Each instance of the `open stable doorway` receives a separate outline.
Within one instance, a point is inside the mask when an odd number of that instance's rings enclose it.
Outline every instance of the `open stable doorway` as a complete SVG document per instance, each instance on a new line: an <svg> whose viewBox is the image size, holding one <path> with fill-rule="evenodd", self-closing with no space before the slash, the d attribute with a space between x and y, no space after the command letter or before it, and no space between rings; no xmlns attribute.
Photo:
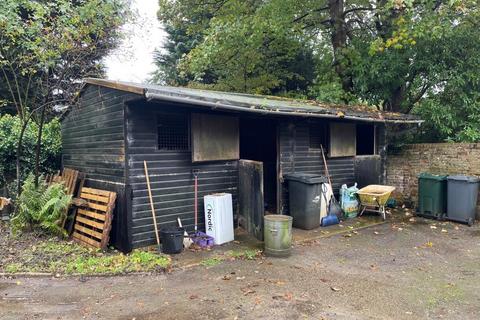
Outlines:
<svg viewBox="0 0 480 320"><path fill-rule="evenodd" d="M270 119L252 118L246 117L240 119L240 159L259 161L263 163L263 178L264 200L264 206L266 212L273 213L277 213L277 135L277 121Z"/></svg>

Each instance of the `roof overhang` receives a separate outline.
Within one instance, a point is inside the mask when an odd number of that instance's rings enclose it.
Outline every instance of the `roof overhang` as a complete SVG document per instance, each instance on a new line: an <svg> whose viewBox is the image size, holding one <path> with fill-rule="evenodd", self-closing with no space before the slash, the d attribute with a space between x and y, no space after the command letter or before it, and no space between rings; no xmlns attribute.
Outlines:
<svg viewBox="0 0 480 320"><path fill-rule="evenodd" d="M100 79L86 78L83 83L106 87L140 95L148 101L168 102L191 105L210 109L272 116L290 116L310 118L324 118L331 119L381 123L402 124L415 124L419 125L424 121L416 117L395 113L390 113L378 111L362 106L362 111L355 110L352 106L324 105L317 105L297 100L286 99L275 97L250 95L246 94L221 92L186 88L180 88L123 82Z"/></svg>

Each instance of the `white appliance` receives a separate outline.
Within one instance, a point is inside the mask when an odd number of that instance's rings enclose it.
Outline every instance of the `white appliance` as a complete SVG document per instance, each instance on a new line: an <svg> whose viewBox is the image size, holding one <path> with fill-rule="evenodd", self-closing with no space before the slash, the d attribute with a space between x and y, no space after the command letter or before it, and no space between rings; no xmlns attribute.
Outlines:
<svg viewBox="0 0 480 320"><path fill-rule="evenodd" d="M206 234L214 238L214 243L218 245L229 242L234 240L233 214L232 199L232 195L228 193L218 193L205 196L204 199L205 223Z"/></svg>

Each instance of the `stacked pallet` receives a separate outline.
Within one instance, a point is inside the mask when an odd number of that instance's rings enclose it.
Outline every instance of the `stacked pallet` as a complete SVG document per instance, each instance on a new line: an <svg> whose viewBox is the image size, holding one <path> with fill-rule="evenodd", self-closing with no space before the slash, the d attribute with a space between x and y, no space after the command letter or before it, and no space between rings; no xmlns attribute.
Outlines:
<svg viewBox="0 0 480 320"><path fill-rule="evenodd" d="M83 187L80 193L80 199L84 200L84 204L77 211L72 238L76 241L91 247L105 249L108 244L116 197L116 193L108 191Z"/></svg>

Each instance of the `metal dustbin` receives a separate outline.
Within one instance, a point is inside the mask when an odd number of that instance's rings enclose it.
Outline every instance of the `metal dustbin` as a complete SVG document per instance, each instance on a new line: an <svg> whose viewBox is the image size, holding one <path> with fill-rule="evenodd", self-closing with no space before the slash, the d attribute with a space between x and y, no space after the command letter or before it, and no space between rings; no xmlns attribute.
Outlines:
<svg viewBox="0 0 480 320"><path fill-rule="evenodd" d="M447 219L449 220L466 223L471 226L475 220L477 200L479 189L479 185L480 179L476 177L457 175L453 175L447 177L448 181L447 190L448 194L447 203Z"/></svg>
<svg viewBox="0 0 480 320"><path fill-rule="evenodd" d="M286 257L291 254L292 232L292 217L285 215L264 215L264 240L265 254L269 256L278 257Z"/></svg>
<svg viewBox="0 0 480 320"><path fill-rule="evenodd" d="M298 173L285 175L284 177L288 182L289 204L289 215L293 217L293 227L308 230L316 228L320 226L320 213L321 201L323 201L321 187L322 183L327 183L327 179L323 176L318 174Z"/></svg>
<svg viewBox="0 0 480 320"><path fill-rule="evenodd" d="M443 219L446 213L447 193L447 175L438 175L427 173L421 173L418 177L418 215L428 218Z"/></svg>

